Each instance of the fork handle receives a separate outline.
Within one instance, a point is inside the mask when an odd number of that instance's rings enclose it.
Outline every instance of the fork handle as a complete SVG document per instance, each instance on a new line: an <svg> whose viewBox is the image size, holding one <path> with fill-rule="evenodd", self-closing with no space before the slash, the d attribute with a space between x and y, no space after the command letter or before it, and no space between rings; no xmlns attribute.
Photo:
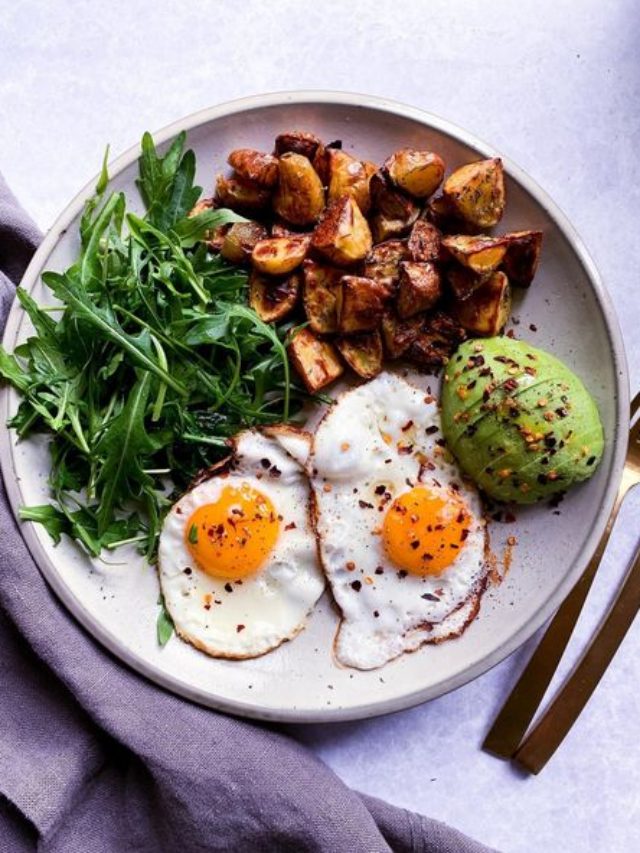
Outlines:
<svg viewBox="0 0 640 853"><path fill-rule="evenodd" d="M504 705L492 725L483 743L483 749L505 759L511 758L520 744L544 696L572 635L607 545L622 502L631 485L623 480L620 487L606 527L587 567L572 590L556 613Z"/></svg>
<svg viewBox="0 0 640 853"><path fill-rule="evenodd" d="M562 742L590 698L622 642L640 607L640 544L636 550L633 563L626 576L624 582L600 627L571 675L539 722L515 754L514 759L521 767L536 775L543 768Z"/></svg>

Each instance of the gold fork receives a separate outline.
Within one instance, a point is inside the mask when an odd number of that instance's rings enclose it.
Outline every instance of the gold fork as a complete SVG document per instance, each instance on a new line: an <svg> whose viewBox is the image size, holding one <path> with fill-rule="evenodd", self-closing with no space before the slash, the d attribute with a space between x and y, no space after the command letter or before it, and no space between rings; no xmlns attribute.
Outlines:
<svg viewBox="0 0 640 853"><path fill-rule="evenodd" d="M575 627L605 550L621 505L628 491L640 481L640 420L631 428L625 465L619 490L605 530L597 547L584 573L551 622L537 648L488 733L483 744L484 749L500 757L513 758L532 773L539 772L561 742L591 695L633 620L633 615L624 629L611 634L611 628L606 632L608 656L603 645L598 657L602 664L596 670L594 662L595 654L587 650L578 667L583 677L589 656L590 689L576 689L577 669L529 738L517 749L545 694ZM640 408L640 392L631 403L631 420ZM629 579L637 567L635 563L628 576ZM601 630L610 622L608 617ZM577 702L577 692L582 698Z"/></svg>

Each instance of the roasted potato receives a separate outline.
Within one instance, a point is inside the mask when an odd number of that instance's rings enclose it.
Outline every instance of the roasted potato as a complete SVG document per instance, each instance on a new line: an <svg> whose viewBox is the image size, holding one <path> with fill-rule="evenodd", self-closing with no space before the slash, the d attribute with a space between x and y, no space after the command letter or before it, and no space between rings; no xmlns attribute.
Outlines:
<svg viewBox="0 0 640 853"><path fill-rule="evenodd" d="M407 246L410 257L413 261L432 262L437 261L441 259L441 247L442 235L438 229L432 224L422 219L418 219L413 226L407 242Z"/></svg>
<svg viewBox="0 0 640 853"><path fill-rule="evenodd" d="M312 247L331 262L339 266L349 266L365 258L372 247L372 238L368 224L355 201L349 196L344 195L330 204L325 211L312 237Z"/></svg>
<svg viewBox="0 0 640 853"><path fill-rule="evenodd" d="M424 317L417 316L407 320L401 320L393 309L386 309L383 315L382 322L382 332L385 352L389 359L396 359L402 357L424 327Z"/></svg>
<svg viewBox="0 0 640 853"><path fill-rule="evenodd" d="M481 228L493 227L501 220L505 206L505 193L503 167L500 157L468 164L454 171L444 183L443 194L451 203L458 214L467 221Z"/></svg>
<svg viewBox="0 0 640 853"><path fill-rule="evenodd" d="M382 214L389 220L402 221L407 229L414 223L420 212L417 203L409 196L393 185L383 172L378 171L370 179L371 204L374 212Z"/></svg>
<svg viewBox="0 0 640 853"><path fill-rule="evenodd" d="M288 346L290 361L301 377L309 392L314 393L329 384L343 374L344 368L337 351L333 345L327 341L320 339L312 332L306 327L295 334Z"/></svg>
<svg viewBox="0 0 640 853"><path fill-rule="evenodd" d="M253 269L249 281L249 298L250 304L260 319L267 323L271 323L285 318L294 308L296 304L301 285L301 274L297 272L285 277L276 278L263 275Z"/></svg>
<svg viewBox="0 0 640 853"><path fill-rule="evenodd" d="M481 275L491 273L499 267L505 256L509 243L508 239L504 237L491 237L483 235L469 236L465 235L443 236L442 246L449 255L462 265Z"/></svg>
<svg viewBox="0 0 640 853"><path fill-rule="evenodd" d="M269 188L274 187L278 180L278 161L276 157L250 149L236 149L229 155L227 162L239 176L262 186Z"/></svg>
<svg viewBox="0 0 640 853"><path fill-rule="evenodd" d="M300 232L296 231L288 225L279 221L277 221L271 224L271 237L292 237L299 236Z"/></svg>
<svg viewBox="0 0 640 853"><path fill-rule="evenodd" d="M357 375L364 379L372 379L382 371L383 351L381 332L377 330L373 332L355 335L343 336L336 339L335 344L345 362Z"/></svg>
<svg viewBox="0 0 640 853"><path fill-rule="evenodd" d="M457 300L465 300L479 287L488 279L489 275L481 275L474 272L470 269L455 263L447 267L445 273L445 277L451 291Z"/></svg>
<svg viewBox="0 0 640 853"><path fill-rule="evenodd" d="M511 298L509 282L507 277L502 271L494 273L464 301L455 302L452 307L452 311L456 320L470 333L481 336L496 336L502 329L509 318L511 307Z"/></svg>
<svg viewBox="0 0 640 853"><path fill-rule="evenodd" d="M291 272L302 263L309 247L311 239L309 235L301 235L293 237L273 237L260 240L255 243L251 257L254 268L259 272L269 275L285 275Z"/></svg>
<svg viewBox="0 0 640 853"><path fill-rule="evenodd" d="M402 237L406 234L408 227L405 220L391 219L380 213L375 213L369 219L373 243L377 245L386 241L393 240Z"/></svg>
<svg viewBox="0 0 640 853"><path fill-rule="evenodd" d="M393 183L413 197L422 199L430 196L438 189L444 177L445 167L444 162L436 153L405 148L397 151L384 162L383 169Z"/></svg>
<svg viewBox="0 0 640 853"><path fill-rule="evenodd" d="M433 307L442 294L442 287L440 273L437 266L431 262L420 262L402 261L400 267L399 286L397 300L397 311L401 319L406 319L414 315L428 310Z"/></svg>
<svg viewBox="0 0 640 853"><path fill-rule="evenodd" d="M303 226L315 223L325 207L325 198L324 189L321 181L308 158L300 154L292 153L286 153L279 158L279 181L273 200L273 206L276 213L287 222L296 226Z"/></svg>
<svg viewBox="0 0 640 853"><path fill-rule="evenodd" d="M226 207L242 214L261 212L268 206L271 196L271 190L236 175L229 177L218 175L216 182L216 194L215 199L219 207Z"/></svg>
<svg viewBox="0 0 640 853"><path fill-rule="evenodd" d="M223 258L231 263L244 264L249 262L254 248L257 242L267 237L268 233L266 227L257 222L250 221L234 223L225 234L220 247L220 253Z"/></svg>
<svg viewBox="0 0 640 853"><path fill-rule="evenodd" d="M327 196L329 204L344 195L350 196L355 200L363 214L368 214L371 202L369 185L371 176L364 164L342 150L334 149L326 149L327 163L328 191Z"/></svg>
<svg viewBox="0 0 640 853"><path fill-rule="evenodd" d="M404 242L397 240L391 240L375 245L365 259L363 270L363 275L384 284L390 295L394 294L398 287L401 261L409 260L410 256L407 246Z"/></svg>
<svg viewBox="0 0 640 853"><path fill-rule="evenodd" d="M321 140L313 134L300 131L291 131L293 132L283 133L276 137L275 144L275 154L280 156L288 153L292 153L304 156L312 162L318 149L322 144Z"/></svg>
<svg viewBox="0 0 640 853"><path fill-rule="evenodd" d="M502 266L511 283L526 287L530 285L537 270L542 240L542 231L521 231L508 233L505 238L508 242L508 247Z"/></svg>
<svg viewBox="0 0 640 853"><path fill-rule="evenodd" d="M423 327L414 338L406 352L406 358L419 367L430 370L436 369L447 363L450 356L462 340L466 337L465 330L457 320L442 311L438 311L426 319Z"/></svg>
<svg viewBox="0 0 640 853"><path fill-rule="evenodd" d="M337 293L338 332L345 334L375 330L380 324L385 304L388 299L388 292L384 285L374 280L358 276L343 276Z"/></svg>
<svg viewBox="0 0 640 853"><path fill-rule="evenodd" d="M344 271L328 265L315 262L311 260L304 260L304 279L303 302L311 330L321 334L331 334L337 332L337 294Z"/></svg>
<svg viewBox="0 0 640 853"><path fill-rule="evenodd" d="M477 227L467 222L459 216L455 208L448 199L441 195L433 198L429 201L423 213L423 218L427 221L432 224L443 234L473 234L477 233Z"/></svg>

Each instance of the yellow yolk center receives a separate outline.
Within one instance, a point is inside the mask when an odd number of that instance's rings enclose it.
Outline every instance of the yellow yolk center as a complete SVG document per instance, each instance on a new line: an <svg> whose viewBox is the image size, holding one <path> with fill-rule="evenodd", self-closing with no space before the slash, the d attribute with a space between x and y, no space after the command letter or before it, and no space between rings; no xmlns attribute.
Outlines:
<svg viewBox="0 0 640 853"><path fill-rule="evenodd" d="M385 517L383 527L383 540L386 553L399 568L420 576L439 575L449 567L463 548L469 531L470 516L464 500L454 493L437 491L424 487L416 487L398 497L390 506Z"/></svg>
<svg viewBox="0 0 640 853"><path fill-rule="evenodd" d="M244 483L239 487L225 486L217 501L197 508L188 520L185 536L187 546L194 560L201 569L213 577L233 579L240 579L253 573L260 568L274 547L279 533L279 520L272 503L268 497Z"/></svg>

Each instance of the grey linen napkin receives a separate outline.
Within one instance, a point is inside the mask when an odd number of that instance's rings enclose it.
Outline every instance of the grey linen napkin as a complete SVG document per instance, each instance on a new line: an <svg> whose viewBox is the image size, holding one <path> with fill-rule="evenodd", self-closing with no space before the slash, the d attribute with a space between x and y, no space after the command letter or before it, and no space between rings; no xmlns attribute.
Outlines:
<svg viewBox="0 0 640 853"><path fill-rule="evenodd" d="M273 728L216 713L173 696L136 675L106 652L68 615L44 581L23 542L0 482L0 851L38 851L46 853L118 853L122 851L200 853L207 851L268 851L376 853L382 851L440 853L482 853L488 849L443 824L351 791L300 743ZM41 237L0 176L0 330L4 325L15 287Z"/></svg>

